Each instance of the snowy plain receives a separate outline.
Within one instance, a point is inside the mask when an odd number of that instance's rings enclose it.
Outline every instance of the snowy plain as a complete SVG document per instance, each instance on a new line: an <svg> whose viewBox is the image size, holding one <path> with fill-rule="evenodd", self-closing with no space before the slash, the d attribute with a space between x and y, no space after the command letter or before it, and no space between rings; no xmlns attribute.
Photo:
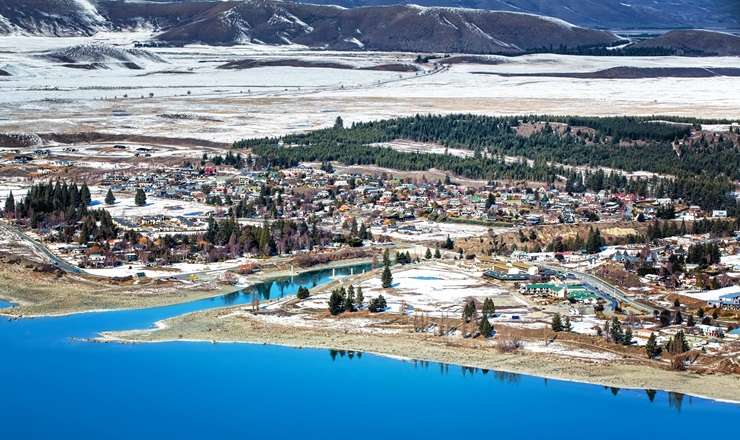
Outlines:
<svg viewBox="0 0 740 440"><path fill-rule="evenodd" d="M326 127L340 114L347 123L422 113L470 112L484 114L591 114L595 115L652 114L740 118L740 77L623 79L589 79L495 75L597 71L619 66L646 67L740 67L740 57L595 57L540 54L516 57L496 57L498 64L456 64L445 66L422 65L420 73L308 67L260 67L236 71L216 68L230 61L245 59L285 59L332 62L358 67L395 63L412 64L416 54L398 53L317 51L298 46L247 45L230 47L187 46L180 48L147 48L163 61L139 60L141 71L114 66L100 70L69 69L44 57L48 52L94 42L130 50L151 35L146 31L128 33L102 33L92 37L58 38L13 36L0 38L0 68L12 75L0 78L0 132L62 132L101 131L110 133L141 134L231 142L242 137L271 136ZM192 115L182 119L160 117L166 113Z"/></svg>

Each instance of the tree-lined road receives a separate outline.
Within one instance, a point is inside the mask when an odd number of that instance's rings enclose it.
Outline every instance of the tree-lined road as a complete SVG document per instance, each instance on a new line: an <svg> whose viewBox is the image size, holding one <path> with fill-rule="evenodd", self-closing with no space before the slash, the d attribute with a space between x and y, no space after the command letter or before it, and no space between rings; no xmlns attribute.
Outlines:
<svg viewBox="0 0 740 440"><path fill-rule="evenodd" d="M47 246L31 237L15 226L0 222L0 233L8 239L20 243L24 243L29 250L49 263L68 273L79 274L83 272L79 267L68 262L59 257L49 250Z"/></svg>
<svg viewBox="0 0 740 440"><path fill-rule="evenodd" d="M596 276L588 273L557 266L543 265L543 267L554 271L572 273L575 277L617 300L626 304L635 309L647 314L652 314L655 309L639 302L629 296L619 288Z"/></svg>

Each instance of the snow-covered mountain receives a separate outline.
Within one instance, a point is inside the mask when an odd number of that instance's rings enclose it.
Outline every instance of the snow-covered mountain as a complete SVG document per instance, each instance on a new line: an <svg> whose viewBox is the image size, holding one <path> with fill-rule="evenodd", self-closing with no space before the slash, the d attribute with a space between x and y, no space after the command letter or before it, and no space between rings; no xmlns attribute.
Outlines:
<svg viewBox="0 0 740 440"><path fill-rule="evenodd" d="M0 5L0 34L21 34L59 36L91 35L107 26L107 21L98 11L97 4L92 0L1 0Z"/></svg>
<svg viewBox="0 0 740 440"><path fill-rule="evenodd" d="M164 1L128 0L0 0L0 34L43 35L55 36L90 35L102 30L121 30L147 27L157 31L152 44L176 45L194 43L229 45L245 43L298 44L310 47L344 50L416 51L514 54L539 50L607 46L620 40L611 32L572 25L571 21L596 25L632 23L632 27L659 25L659 20L674 20L675 25L698 23L709 19L729 25L740 16L740 1L710 0L635 0L628 3L615 0L418 0L436 4L457 4L506 9L502 11L449 7L431 7L412 5L374 6L347 8L329 5L305 4L276 0L172 0ZM735 54L736 37L718 32L677 31L664 36L640 42L637 47L662 47L692 55ZM390 1L386 0L337 0L351 5ZM95 55L116 59L110 54L95 48ZM70 64L106 64L91 59ZM135 66L136 60L117 60ZM132 58L133 54L116 54ZM312 0L330 2L334 0Z"/></svg>
<svg viewBox="0 0 740 440"><path fill-rule="evenodd" d="M314 47L348 50L354 49L486 53L517 53L538 48L606 45L619 39L611 33L577 27L559 20L527 14L447 8L429 8L414 6L396 6L344 9L333 7L259 0L246 3L224 2L189 23L174 26L158 36L159 40L178 43L197 41L213 44L228 44L247 41L271 44L299 44Z"/></svg>
<svg viewBox="0 0 740 440"><path fill-rule="evenodd" d="M736 0L404 0L311 0L312 3L325 4L335 4L347 7L378 5L393 3L408 4L419 4L427 6L452 6L494 10L525 12L560 18L581 26L611 29L645 29L662 28L666 29L687 28L740 29L740 1Z"/></svg>
<svg viewBox="0 0 740 440"><path fill-rule="evenodd" d="M637 43L635 47L650 48L664 48L671 49L682 55L709 55L732 56L740 56L740 36L721 32L713 32L701 30L675 30L666 33L658 37Z"/></svg>
<svg viewBox="0 0 740 440"><path fill-rule="evenodd" d="M416 6L382 6L346 9L338 7L286 2L275 0L164 2L97 0L3 0L0 7L0 33L13 33L55 35L89 35L100 29L115 30L145 26L160 30L155 40L169 44L202 43L216 45L227 45L247 42L271 44L299 44L313 47L346 50L352 49L487 53L518 53L537 49L607 45L619 40L613 33L574 26L559 19L515 12L500 12L455 8L431 8Z"/></svg>
<svg viewBox="0 0 740 440"><path fill-rule="evenodd" d="M167 62L159 56L153 53L143 49L139 49L121 48L98 42L78 45L52 51L43 55L43 57L55 62L61 63L67 67L75 68L94 69L101 69L115 67L122 67L130 69L142 69L142 64L151 63L162 63Z"/></svg>

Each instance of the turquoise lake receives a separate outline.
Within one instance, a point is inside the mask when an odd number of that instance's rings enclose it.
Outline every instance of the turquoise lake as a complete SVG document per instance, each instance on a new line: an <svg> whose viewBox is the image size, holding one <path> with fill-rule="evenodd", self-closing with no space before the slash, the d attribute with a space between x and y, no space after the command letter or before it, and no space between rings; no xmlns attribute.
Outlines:
<svg viewBox="0 0 740 440"><path fill-rule="evenodd" d="M253 294L268 298L294 294L301 284L310 287L330 281L332 271L319 271L258 286L239 293L179 305L131 311L86 313L64 317L8 321L0 320L0 439L294 439L446 439L470 436L477 438L571 439L680 438L736 438L740 406L670 393L616 389L430 363L395 360L367 354L258 345L175 342L156 344L98 344L79 341L103 331L151 327L155 321L191 311L250 302ZM349 273L349 268L336 271L337 276ZM355 266L355 273L368 267Z"/></svg>

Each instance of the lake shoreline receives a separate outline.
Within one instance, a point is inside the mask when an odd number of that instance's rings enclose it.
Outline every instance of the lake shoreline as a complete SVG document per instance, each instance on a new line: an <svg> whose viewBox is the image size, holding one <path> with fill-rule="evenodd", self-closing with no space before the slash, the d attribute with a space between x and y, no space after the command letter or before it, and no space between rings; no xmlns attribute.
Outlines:
<svg viewBox="0 0 740 440"><path fill-rule="evenodd" d="M102 333L93 341L105 343L154 343L177 342L233 343L280 346L300 349L305 348L361 352L395 359L424 361L518 374L549 379L624 389L657 390L682 394L725 403L740 404L740 375L702 375L694 373L669 371L653 367L623 363L618 361L600 362L541 353L518 351L514 353L499 353L493 348L476 342L476 346L461 346L451 339L411 334L380 335L333 331L319 328L311 329L251 322L248 318L232 319L224 314L225 308L201 312L195 312L157 322L155 329Z"/></svg>
<svg viewBox="0 0 740 440"><path fill-rule="evenodd" d="M105 337L86 340L91 342L106 343L143 344L184 343L238 344L247 345L264 345L294 349L329 350L362 353L404 362L410 362L417 361L480 369L520 375L535 378L580 384L616 388L621 390L642 391L659 391L669 393L677 393L692 397L728 404L740 405L740 399L736 400L715 397L699 394L660 388L656 389L637 386L620 385L575 379L564 376L550 376L522 370L489 369L472 365L463 364L457 361L447 362L436 359L424 359L387 353L380 351L373 351L350 349L327 346L318 346L284 343L275 343L262 341L232 340L178 339L146 340L118 339L114 337Z"/></svg>
<svg viewBox="0 0 740 440"><path fill-rule="evenodd" d="M115 291L102 293L91 302L87 302L83 304L71 304L60 309L56 303L42 304L34 304L27 298L21 295L13 295L12 291L7 290L0 294L0 299L10 302L12 307L0 308L0 317L12 319L25 319L61 317L84 313L97 313L127 311L168 306L206 299L214 298L249 289L260 283L267 281L329 269L348 267L371 263L372 258L357 258L353 259L335 261L303 268L266 270L248 276L249 284L241 285L237 287L225 285L219 288L209 289L196 288L189 291L184 287L181 291L185 292L175 296L168 294L157 297L156 294L142 294L138 298L134 297L133 305L125 305L123 300ZM24 307L35 307L34 311L30 313L24 313ZM50 296L54 294L55 289L51 288L44 291ZM32 280L25 288L36 288ZM118 302L121 306L109 305ZM105 286L106 290L110 290L110 286ZM63 293L64 289L60 289L59 294Z"/></svg>

